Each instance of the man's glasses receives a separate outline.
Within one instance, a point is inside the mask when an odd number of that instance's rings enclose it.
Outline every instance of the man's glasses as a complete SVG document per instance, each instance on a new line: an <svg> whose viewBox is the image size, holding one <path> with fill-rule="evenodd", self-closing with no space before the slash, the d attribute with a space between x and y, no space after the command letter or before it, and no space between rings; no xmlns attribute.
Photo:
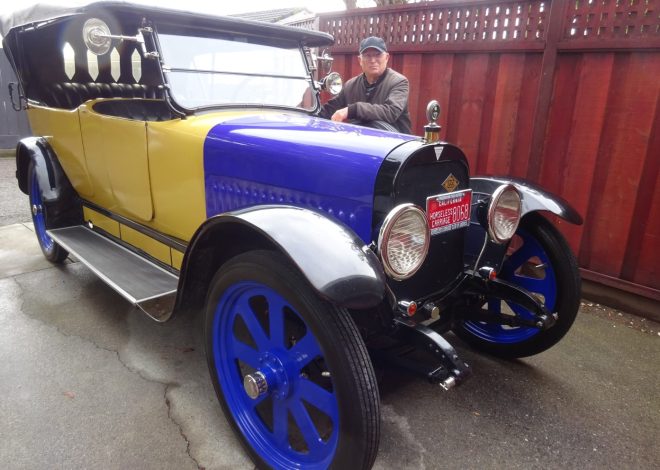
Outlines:
<svg viewBox="0 0 660 470"><path fill-rule="evenodd" d="M364 53L360 55L362 59L368 60L380 60L384 55L383 51L378 53Z"/></svg>

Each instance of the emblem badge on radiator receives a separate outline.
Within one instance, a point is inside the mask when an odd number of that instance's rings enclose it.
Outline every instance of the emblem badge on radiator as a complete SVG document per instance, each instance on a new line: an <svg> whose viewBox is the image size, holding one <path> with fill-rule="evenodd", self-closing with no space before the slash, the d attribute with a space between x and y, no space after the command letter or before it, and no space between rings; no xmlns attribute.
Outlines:
<svg viewBox="0 0 660 470"><path fill-rule="evenodd" d="M446 178L442 184L442 185L448 192L452 192L453 191L458 187L460 183L458 179L453 176L454 175L450 173L447 178Z"/></svg>

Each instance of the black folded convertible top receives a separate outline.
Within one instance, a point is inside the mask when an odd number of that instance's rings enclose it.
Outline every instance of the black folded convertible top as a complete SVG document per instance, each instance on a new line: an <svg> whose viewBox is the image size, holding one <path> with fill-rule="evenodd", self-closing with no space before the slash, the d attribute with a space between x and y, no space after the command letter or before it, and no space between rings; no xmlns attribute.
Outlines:
<svg viewBox="0 0 660 470"><path fill-rule="evenodd" d="M117 15L140 15L158 24L167 24L204 30L272 37L299 42L311 47L330 46L333 42L333 37L327 33L233 17L208 15L186 11L160 8L115 1L96 2L83 6L76 7L39 4L15 12L0 19L0 34L6 37L13 28L28 26L82 14L91 16L96 14L109 13Z"/></svg>

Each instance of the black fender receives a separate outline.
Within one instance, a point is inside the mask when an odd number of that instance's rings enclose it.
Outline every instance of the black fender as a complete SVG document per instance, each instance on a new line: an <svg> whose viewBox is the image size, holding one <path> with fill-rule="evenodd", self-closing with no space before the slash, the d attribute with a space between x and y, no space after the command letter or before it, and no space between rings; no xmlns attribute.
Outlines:
<svg viewBox="0 0 660 470"><path fill-rule="evenodd" d="M581 216L566 200L561 197L543 189L535 184L521 179L513 178L482 176L471 177L470 185L474 193L490 195L502 184L513 184L520 193L522 201L522 212L521 217L530 212L543 211L548 211L560 217L569 222L580 226L584 222Z"/></svg>
<svg viewBox="0 0 660 470"><path fill-rule="evenodd" d="M380 262L375 253L349 228L340 222L308 209L279 205L266 205L222 214L209 219L196 231L185 253L181 269L175 311L200 308L203 304L209 284L215 273L229 259L243 252L256 249L269 249L278 250L288 257L307 279L319 296L336 305L352 309L366 309L380 304L385 296L386 279Z"/></svg>
<svg viewBox="0 0 660 470"><path fill-rule="evenodd" d="M42 190L42 199L45 201L53 201L59 199L62 194L62 189L68 184L68 180L54 152L46 140L40 137L28 137L19 141L16 148L16 176L20 190L27 195L29 190L28 173L30 163L33 163L39 181L39 185Z"/></svg>
<svg viewBox="0 0 660 470"><path fill-rule="evenodd" d="M46 210L47 228L61 227L81 223L82 219L82 213L81 204L77 194L60 164L54 151L45 139L41 137L28 137L19 141L16 148L16 176L19 188L23 193L28 194L29 190L29 173L30 164L33 164L41 191L42 200Z"/></svg>

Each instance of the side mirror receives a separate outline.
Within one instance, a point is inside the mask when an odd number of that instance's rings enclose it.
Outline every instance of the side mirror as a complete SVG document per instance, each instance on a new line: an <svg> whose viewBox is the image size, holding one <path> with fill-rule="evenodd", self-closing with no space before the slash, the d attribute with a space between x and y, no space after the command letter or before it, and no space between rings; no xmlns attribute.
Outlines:
<svg viewBox="0 0 660 470"><path fill-rule="evenodd" d="M112 39L108 25L102 20L95 18L91 18L86 21L83 26L83 39L86 46L94 55L104 55L111 49Z"/></svg>
<svg viewBox="0 0 660 470"><path fill-rule="evenodd" d="M136 42L140 44L143 56L146 58L158 58L157 52L148 52L145 43L143 32L151 33L151 28L140 28L136 36L112 35L109 26L103 20L96 18L90 18L83 24L83 39L85 44L89 51L96 55L104 55L112 48L112 40L115 39Z"/></svg>
<svg viewBox="0 0 660 470"><path fill-rule="evenodd" d="M330 56L327 50L324 50L321 56L317 57L316 56L316 60L320 74L324 76L329 75L332 70L332 67L334 59Z"/></svg>

